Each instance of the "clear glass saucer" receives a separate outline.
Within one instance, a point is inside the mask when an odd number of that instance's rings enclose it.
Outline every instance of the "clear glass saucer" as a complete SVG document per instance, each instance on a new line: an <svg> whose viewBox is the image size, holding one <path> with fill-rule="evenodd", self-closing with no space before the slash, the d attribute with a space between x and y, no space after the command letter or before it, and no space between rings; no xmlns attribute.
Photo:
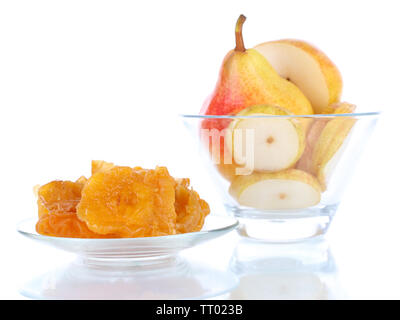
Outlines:
<svg viewBox="0 0 400 320"><path fill-rule="evenodd" d="M221 236L235 229L238 225L238 221L234 217L211 215L206 218L202 231L197 232L157 237L135 238L97 239L67 238L46 236L38 234L35 230L36 218L31 218L20 222L17 227L17 231L28 238L32 239L68 252L74 253L81 257L86 264L104 268L115 267L119 269L152 264L164 263L163 260L185 249L193 247L197 245Z"/></svg>

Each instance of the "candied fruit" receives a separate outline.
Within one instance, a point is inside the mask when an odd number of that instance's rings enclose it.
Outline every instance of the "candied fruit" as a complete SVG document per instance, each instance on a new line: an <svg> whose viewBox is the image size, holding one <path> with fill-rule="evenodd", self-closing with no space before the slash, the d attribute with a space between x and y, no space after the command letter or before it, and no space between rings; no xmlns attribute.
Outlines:
<svg viewBox="0 0 400 320"><path fill-rule="evenodd" d="M52 212L76 212L75 207L79 203L81 196L82 184L69 181L63 181L55 180L44 185L39 188L37 192L38 194L38 212L39 218L43 215Z"/></svg>
<svg viewBox="0 0 400 320"><path fill-rule="evenodd" d="M199 231L203 226L205 217L210 213L208 204L191 188L189 179L174 179L165 167L157 167L153 170L139 167L134 168L119 166L103 161L92 161L92 176L88 179L83 175L75 181L53 181L42 186L37 186L34 190L37 197L39 219L36 225L37 232L44 235L61 237L90 238L147 237Z"/></svg>
<svg viewBox="0 0 400 320"><path fill-rule="evenodd" d="M114 164L112 163L101 160L92 160L91 165L91 171L92 175L98 172L100 172L108 170L114 167Z"/></svg>
<svg viewBox="0 0 400 320"><path fill-rule="evenodd" d="M175 198L175 181L169 174L167 169L163 167L158 167L154 170L148 170L137 168L115 166L109 170L96 172L88 181L82 191L82 197L77 209L77 216L87 224L88 228L94 232L101 234L115 234L122 237L142 237L175 234L176 215L174 206Z"/></svg>
<svg viewBox="0 0 400 320"><path fill-rule="evenodd" d="M84 184L84 180L81 176L77 182L65 181L53 181L38 188L37 192L38 198L38 205L39 219L36 225L37 232L44 235L62 237L89 238L96 238L101 236L89 230L84 222L78 219L76 212L76 206L79 202L81 197L81 191Z"/></svg>
<svg viewBox="0 0 400 320"><path fill-rule="evenodd" d="M47 214L43 215L39 220L36 225L36 231L40 234L50 236L60 237L83 238L104 238L105 236L97 234L88 229L84 221L79 220L75 212L61 212L57 211Z"/></svg>
<svg viewBox="0 0 400 320"><path fill-rule="evenodd" d="M205 217L209 214L210 210L208 203L200 198L197 192L190 188L189 190L190 180L186 178L184 179L177 179L176 183L175 194L175 208L177 215L176 228L178 233L183 233L200 231L204 223Z"/></svg>
<svg viewBox="0 0 400 320"><path fill-rule="evenodd" d="M88 179L84 176L82 176L78 178L75 182L75 183L80 184L82 188L83 188L83 187L86 183Z"/></svg>

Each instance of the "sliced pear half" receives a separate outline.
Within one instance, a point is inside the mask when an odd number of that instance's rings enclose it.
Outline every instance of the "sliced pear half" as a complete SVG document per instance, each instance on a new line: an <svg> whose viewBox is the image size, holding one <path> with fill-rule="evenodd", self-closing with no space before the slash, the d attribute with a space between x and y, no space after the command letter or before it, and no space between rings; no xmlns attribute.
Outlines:
<svg viewBox="0 0 400 320"><path fill-rule="evenodd" d="M306 137L306 142L304 151L301 157L297 163L295 168L311 173L313 173L312 161L313 151L316 144L323 130L327 123L328 123L329 119L320 118L313 120L307 132Z"/></svg>
<svg viewBox="0 0 400 320"><path fill-rule="evenodd" d="M314 157L316 156L314 153L315 148L322 133L326 126L329 122L339 118L321 117L313 120L307 131L306 136L306 144L305 149L302 156L296 165L296 168L317 175L319 171L315 168ZM354 113L356 107L355 105L345 102L340 102L332 105L328 107L329 113L340 114ZM326 185L324 181L321 181L323 189L325 189ZM329 167L333 170L332 162ZM336 156L337 161L340 156ZM322 149L322 146L318 147Z"/></svg>
<svg viewBox="0 0 400 320"><path fill-rule="evenodd" d="M240 205L260 209L269 210L300 209L316 205L320 202L321 188L317 179L312 175L303 171L295 169L290 169L273 173L256 173L246 176L237 176L233 181L229 190L230 194L237 200Z"/></svg>
<svg viewBox="0 0 400 320"><path fill-rule="evenodd" d="M346 102L338 102L331 105L327 108L326 108L324 113L329 114L347 114L354 113L356 109L356 105Z"/></svg>
<svg viewBox="0 0 400 320"><path fill-rule="evenodd" d="M331 120L326 124L319 137L314 147L312 155L312 170L316 175L322 186L324 191L327 187L331 174L332 176L333 171L340 159L349 139L349 135L357 119L350 117L338 117Z"/></svg>
<svg viewBox="0 0 400 320"><path fill-rule="evenodd" d="M292 82L301 90L311 103L315 114L325 113L325 108L339 100L341 95L342 87L342 80L340 72L331 60L321 51L305 41L290 39L261 43L255 47L270 63L280 76Z"/></svg>
<svg viewBox="0 0 400 320"><path fill-rule="evenodd" d="M267 172L279 171L293 166L300 157L304 149L305 142L305 133L304 124L295 118L276 117L264 117L270 115L288 116L292 114L288 110L276 106L260 105L247 108L236 115L239 116L255 116L250 118L238 118L230 124L226 137L226 142L227 148L232 156L235 163L240 166L247 168L250 172L254 171Z"/></svg>

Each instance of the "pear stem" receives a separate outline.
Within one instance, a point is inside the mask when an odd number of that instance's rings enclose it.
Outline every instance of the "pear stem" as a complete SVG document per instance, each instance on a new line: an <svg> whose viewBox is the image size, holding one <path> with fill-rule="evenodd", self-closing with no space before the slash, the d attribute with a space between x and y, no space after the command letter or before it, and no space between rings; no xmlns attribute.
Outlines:
<svg viewBox="0 0 400 320"><path fill-rule="evenodd" d="M238 19L236 24L235 31L236 46L234 50L237 51L241 52L245 52L246 50L244 46L243 38L242 33L242 28L246 18L243 14L241 14Z"/></svg>

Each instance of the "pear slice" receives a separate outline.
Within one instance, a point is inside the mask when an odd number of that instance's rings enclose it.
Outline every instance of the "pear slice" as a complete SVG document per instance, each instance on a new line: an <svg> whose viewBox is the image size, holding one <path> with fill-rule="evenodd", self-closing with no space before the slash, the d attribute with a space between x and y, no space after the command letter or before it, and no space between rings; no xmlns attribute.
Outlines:
<svg viewBox="0 0 400 320"><path fill-rule="evenodd" d="M313 151L317 141L322 131L326 125L330 118L320 118L314 120L307 131L306 138L305 148L303 153L296 165L296 168L310 173L313 173L312 161Z"/></svg>
<svg viewBox="0 0 400 320"><path fill-rule="evenodd" d="M246 206L259 209L269 210L298 209L314 206L320 202L321 188L317 179L309 173L295 169L290 169L273 173L256 173L246 176L238 176L233 180L229 190L230 194L237 200L240 205Z"/></svg>
<svg viewBox="0 0 400 320"><path fill-rule="evenodd" d="M326 124L319 137L314 147L312 154L312 160L311 169L317 177L324 191L327 187L328 183L333 171L340 159L342 154L344 151L348 141L350 132L357 120L351 117L338 117L331 120Z"/></svg>
<svg viewBox="0 0 400 320"><path fill-rule="evenodd" d="M289 111L280 107L265 105L260 105L247 108L236 115L239 116L253 116L249 118L239 118L231 123L225 140L227 149L233 157L234 162L238 165L249 169L249 173L253 171L279 171L290 167L294 165L300 157L304 149L305 133L304 126L302 122L295 118L275 117L264 117L267 115L288 116L292 114Z"/></svg>
<svg viewBox="0 0 400 320"><path fill-rule="evenodd" d="M353 104L346 102L338 102L331 105L327 108L324 111L325 114L347 114L354 113L356 109L356 106Z"/></svg>
<svg viewBox="0 0 400 320"><path fill-rule="evenodd" d="M303 170L316 175L317 173L314 167L313 162L313 156L314 149L322 132L329 121L332 121L333 119L329 117L324 117L315 119L313 121L309 126L306 134L306 138L305 149L302 156L296 165L297 169ZM340 102L329 106L326 110L333 114L342 114L353 113L357 107L355 105L345 102ZM321 183L324 190L326 188L325 183Z"/></svg>
<svg viewBox="0 0 400 320"><path fill-rule="evenodd" d="M333 103L339 101L342 89L342 80L340 72L331 60L322 52L311 44L300 40L286 39L259 44L254 48L266 58L279 75L293 83L301 90L311 103L315 113L320 114L325 113L325 109Z"/></svg>

